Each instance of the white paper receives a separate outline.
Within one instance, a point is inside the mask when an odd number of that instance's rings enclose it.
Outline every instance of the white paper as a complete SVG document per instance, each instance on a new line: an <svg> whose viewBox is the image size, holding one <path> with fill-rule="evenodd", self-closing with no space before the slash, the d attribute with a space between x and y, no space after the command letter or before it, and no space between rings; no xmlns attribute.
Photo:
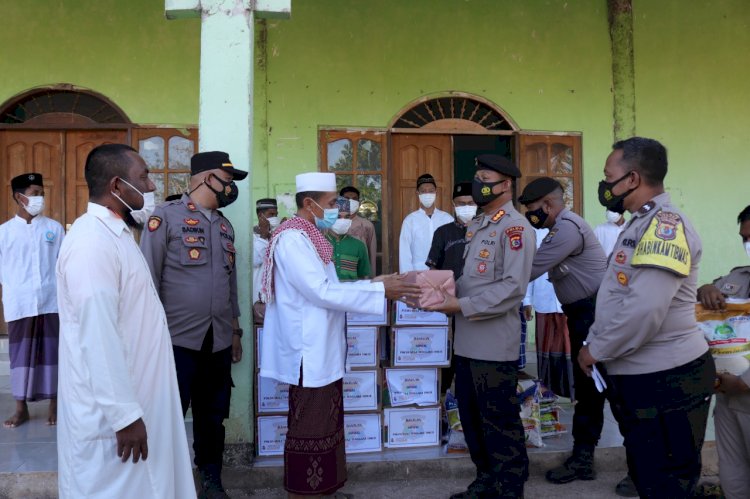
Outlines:
<svg viewBox="0 0 750 499"><path fill-rule="evenodd" d="M604 379L596 367L596 365L592 365L592 377L595 383L595 386L600 393L604 391L608 387Z"/></svg>
<svg viewBox="0 0 750 499"><path fill-rule="evenodd" d="M263 416L257 418L258 436L258 454L261 456L274 456L283 455L284 447L287 431L287 416Z"/></svg>
<svg viewBox="0 0 750 499"><path fill-rule="evenodd" d="M382 313L376 314L366 314L347 312L346 315L346 321L347 325L375 325L373 326L387 325L387 300L384 298Z"/></svg>
<svg viewBox="0 0 750 499"><path fill-rule="evenodd" d="M425 406L437 404L439 400L438 379L438 372L436 368L424 368L420 369L386 369L386 378L390 399L391 406L395 407L409 405L418 405Z"/></svg>
<svg viewBox="0 0 750 499"><path fill-rule="evenodd" d="M390 448L440 445L440 411L439 407L423 409L386 409L384 413L387 438L385 445Z"/></svg>
<svg viewBox="0 0 750 499"><path fill-rule="evenodd" d="M382 450L381 429L381 420L379 412L374 414L345 414L344 419L344 425L346 453L352 453L375 452Z"/></svg>
<svg viewBox="0 0 750 499"><path fill-rule="evenodd" d="M377 371L356 371L343 374L343 383L344 411L360 410L378 410L378 396Z"/></svg>
<svg viewBox="0 0 750 499"><path fill-rule="evenodd" d="M378 330L378 326L361 326L355 327L349 326L346 331L347 345L347 354L346 363L347 371L349 367L377 367L379 353L377 348Z"/></svg>
<svg viewBox="0 0 750 499"><path fill-rule="evenodd" d="M450 366L449 345L449 335L447 326L442 327L423 327L393 328L394 339L393 366Z"/></svg>
<svg viewBox="0 0 750 499"><path fill-rule="evenodd" d="M289 387L288 383L283 383L271 378L267 378L257 375L257 395L258 413L275 413L288 411Z"/></svg>
<svg viewBox="0 0 750 499"><path fill-rule="evenodd" d="M408 307L405 303L396 301L396 310L395 325L448 325L448 318L445 314L438 312L422 310Z"/></svg>

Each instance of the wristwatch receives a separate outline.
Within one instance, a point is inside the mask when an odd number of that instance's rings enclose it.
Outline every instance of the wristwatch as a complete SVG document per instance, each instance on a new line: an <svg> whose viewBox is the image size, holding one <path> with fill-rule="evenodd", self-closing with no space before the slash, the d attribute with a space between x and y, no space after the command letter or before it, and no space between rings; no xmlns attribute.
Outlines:
<svg viewBox="0 0 750 499"><path fill-rule="evenodd" d="M244 334L242 329L240 328L233 330L233 335L235 335L241 338L243 335Z"/></svg>

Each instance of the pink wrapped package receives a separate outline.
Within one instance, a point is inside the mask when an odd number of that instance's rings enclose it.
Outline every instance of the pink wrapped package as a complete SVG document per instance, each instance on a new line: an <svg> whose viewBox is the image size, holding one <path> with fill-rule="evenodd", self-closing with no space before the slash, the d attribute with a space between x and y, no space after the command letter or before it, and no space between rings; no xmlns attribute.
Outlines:
<svg viewBox="0 0 750 499"><path fill-rule="evenodd" d="M455 282L453 272L449 270L427 270L423 271L412 271L408 272L405 278L406 282L419 285L421 289L421 294L418 302L409 302L408 305L415 308L424 308L443 304L445 301L445 295L455 296Z"/></svg>

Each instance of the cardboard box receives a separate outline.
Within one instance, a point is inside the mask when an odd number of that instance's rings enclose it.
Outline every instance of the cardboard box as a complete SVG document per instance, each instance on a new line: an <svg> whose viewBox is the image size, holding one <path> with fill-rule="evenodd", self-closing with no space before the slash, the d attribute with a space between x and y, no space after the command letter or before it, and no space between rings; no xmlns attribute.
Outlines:
<svg viewBox="0 0 750 499"><path fill-rule="evenodd" d="M346 336L347 340L347 347L346 368L348 372L351 369L372 369L377 367L380 353L378 346L380 333L378 326L347 326Z"/></svg>
<svg viewBox="0 0 750 499"><path fill-rule="evenodd" d="M397 301L394 307L394 325L431 325L435 326L448 325L448 316L440 312L426 311L409 307L407 304Z"/></svg>
<svg viewBox="0 0 750 499"><path fill-rule="evenodd" d="M381 413L363 413L361 414L345 414L344 419L344 430L346 442L346 454L370 452L378 452L382 450L382 438Z"/></svg>
<svg viewBox="0 0 750 499"><path fill-rule="evenodd" d="M440 445L440 407L431 407L429 408L398 408L384 409L384 446L390 448L398 448Z"/></svg>
<svg viewBox="0 0 750 499"><path fill-rule="evenodd" d="M388 301L384 297L383 302L383 308L381 313L377 314L363 314L346 312L346 324L355 326L358 325L383 326L388 325Z"/></svg>
<svg viewBox="0 0 750 499"><path fill-rule="evenodd" d="M412 405L427 406L438 404L440 399L439 380L439 370L435 368L405 369L400 368L385 368L385 379L387 388L388 398L383 400L384 406L397 407Z"/></svg>
<svg viewBox="0 0 750 499"><path fill-rule="evenodd" d="M343 388L344 410L348 412L353 411L372 411L381 409L379 400L380 388L378 381L380 375L378 370L370 371L357 371L345 373L343 379Z"/></svg>
<svg viewBox="0 0 750 499"><path fill-rule="evenodd" d="M450 328L447 326L423 327L393 327L391 331L392 352L391 365L395 367L418 366L435 366L444 367L449 366L451 361L450 348Z"/></svg>
<svg viewBox="0 0 750 499"><path fill-rule="evenodd" d="M261 362L262 338L263 326L255 326L254 329L255 351L255 369L258 370L260 369Z"/></svg>
<svg viewBox="0 0 750 499"><path fill-rule="evenodd" d="M261 377L259 373L256 377L256 392L257 414L263 414L276 413L276 414L288 412L289 386L287 383L283 383L271 378Z"/></svg>
<svg viewBox="0 0 750 499"><path fill-rule="evenodd" d="M257 418L257 451L259 456L279 456L283 455L285 441L287 430L287 416L262 416Z"/></svg>

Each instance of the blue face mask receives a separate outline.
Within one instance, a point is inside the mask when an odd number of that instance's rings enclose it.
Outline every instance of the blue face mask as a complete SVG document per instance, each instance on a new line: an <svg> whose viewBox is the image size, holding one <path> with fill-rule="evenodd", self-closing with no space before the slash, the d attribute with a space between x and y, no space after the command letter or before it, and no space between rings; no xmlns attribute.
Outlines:
<svg viewBox="0 0 750 499"><path fill-rule="evenodd" d="M330 229L335 223L339 216L339 208L331 208L325 209L318 204L317 202L313 201L323 212L323 219L319 218L313 214L315 220L315 224L317 228L321 230Z"/></svg>

